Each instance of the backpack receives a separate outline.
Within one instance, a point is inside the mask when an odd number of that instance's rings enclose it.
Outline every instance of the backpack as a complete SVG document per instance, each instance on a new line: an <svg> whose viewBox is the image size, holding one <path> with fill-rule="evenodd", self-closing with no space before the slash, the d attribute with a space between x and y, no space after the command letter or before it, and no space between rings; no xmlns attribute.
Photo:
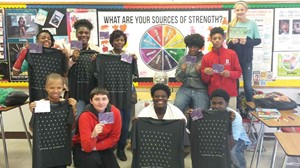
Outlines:
<svg viewBox="0 0 300 168"><path fill-rule="evenodd" d="M270 92L272 93L262 94L258 94L254 95L254 102L257 107L266 108L273 108L279 110L289 110L294 109L297 107L297 103L296 102L285 95L281 93L277 92Z"/></svg>
<svg viewBox="0 0 300 168"><path fill-rule="evenodd" d="M243 119L247 119L249 118L249 114L248 111L251 111L247 108L249 107L244 103L246 103L245 92L242 92L238 95L237 100L237 110L238 110L240 114ZM253 90L253 95L259 94L263 94L263 92L262 91L254 90L253 88L252 92Z"/></svg>

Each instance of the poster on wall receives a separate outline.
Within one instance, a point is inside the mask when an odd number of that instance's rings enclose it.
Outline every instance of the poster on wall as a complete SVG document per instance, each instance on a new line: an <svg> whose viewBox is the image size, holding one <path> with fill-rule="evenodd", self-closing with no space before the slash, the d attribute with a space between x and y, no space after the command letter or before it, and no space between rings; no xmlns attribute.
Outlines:
<svg viewBox="0 0 300 168"><path fill-rule="evenodd" d="M3 59L5 59L5 54L6 56L5 51L5 45L4 30L4 23L3 25L4 18L3 11L4 11L1 7L0 10L0 60Z"/></svg>
<svg viewBox="0 0 300 168"><path fill-rule="evenodd" d="M210 30L212 27L221 26L227 31L228 17L228 11L219 11L163 11L149 11L145 12L123 11L120 12L116 11L112 12L108 11L98 11L99 42L103 52L110 50L112 48L109 42L109 36L112 32L114 30L118 29L123 31L127 36L127 45L123 48L131 53L135 53L138 57L139 76L141 77L152 78L155 73L163 71L168 73L168 77L174 77L176 68L178 64L179 59L187 53L187 50L183 38L189 34L198 33L205 37L204 38L206 42L203 51L205 54L211 49L212 45L208 42Z"/></svg>
<svg viewBox="0 0 300 168"><path fill-rule="evenodd" d="M98 40L97 25L97 14L96 9L67 9L66 18L67 16L67 30L69 38L69 41L77 40L76 36L76 32L73 26L76 21L80 19L86 19L90 21L94 27L91 33L89 42L95 45L98 45Z"/></svg>
<svg viewBox="0 0 300 168"><path fill-rule="evenodd" d="M19 57L19 53L24 45L25 43L25 42L23 43L9 43L8 46L9 63L10 79L11 82L20 81L28 81L28 74L27 70L23 64L25 63L23 62L21 70L22 72L18 75L14 75L13 72L13 66L18 58Z"/></svg>
<svg viewBox="0 0 300 168"><path fill-rule="evenodd" d="M274 51L300 51L299 47L300 45L300 8L288 8L288 10L285 8L279 8L275 9L275 18L274 39Z"/></svg>
<svg viewBox="0 0 300 168"><path fill-rule="evenodd" d="M274 72L278 78L291 79L300 79L300 52L274 52L274 61L273 59L274 67Z"/></svg>
<svg viewBox="0 0 300 168"><path fill-rule="evenodd" d="M248 9L247 14L247 18L256 21L260 35L262 41L260 45L254 47L253 56L253 71L271 71L272 69L272 57L273 29L273 17L274 9ZM231 12L232 20L235 16L234 10L233 9Z"/></svg>

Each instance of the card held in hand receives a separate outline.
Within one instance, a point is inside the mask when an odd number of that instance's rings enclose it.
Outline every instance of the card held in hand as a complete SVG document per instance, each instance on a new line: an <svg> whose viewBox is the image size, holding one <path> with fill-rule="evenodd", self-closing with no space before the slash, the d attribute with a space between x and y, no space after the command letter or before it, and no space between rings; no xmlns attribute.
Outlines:
<svg viewBox="0 0 300 168"><path fill-rule="evenodd" d="M81 50L83 46L82 45L82 41L71 41L71 49L77 49Z"/></svg>
<svg viewBox="0 0 300 168"><path fill-rule="evenodd" d="M215 73L220 73L224 71L224 65L220 64L213 64L212 68Z"/></svg>
<svg viewBox="0 0 300 168"><path fill-rule="evenodd" d="M202 109L200 108L196 108L198 109L193 109L192 114L191 112L191 117L193 121L203 118L203 116Z"/></svg>
<svg viewBox="0 0 300 168"><path fill-rule="evenodd" d="M113 112L103 112L105 113L100 112L99 114L98 112L98 118L100 123L105 124L113 124L114 122L114 116Z"/></svg>
<svg viewBox="0 0 300 168"><path fill-rule="evenodd" d="M188 56L190 55L186 56L186 64L197 63L197 57L195 56Z"/></svg>
<svg viewBox="0 0 300 168"><path fill-rule="evenodd" d="M132 63L132 59L133 59L131 55L129 54L131 53L122 53L121 56L121 61L126 62L131 64Z"/></svg>
<svg viewBox="0 0 300 168"><path fill-rule="evenodd" d="M34 44L30 44L29 52L32 53L42 53L43 49L43 48L42 44L38 43L32 43Z"/></svg>

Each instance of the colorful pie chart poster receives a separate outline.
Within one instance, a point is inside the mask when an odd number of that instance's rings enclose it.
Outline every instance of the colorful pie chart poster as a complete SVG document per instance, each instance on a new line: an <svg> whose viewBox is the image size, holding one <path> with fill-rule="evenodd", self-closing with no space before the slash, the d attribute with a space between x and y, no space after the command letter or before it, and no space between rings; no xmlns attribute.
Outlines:
<svg viewBox="0 0 300 168"><path fill-rule="evenodd" d="M184 37L190 34L197 33L201 34L205 40L205 48L203 48L203 53L207 53L210 49L208 43L210 28L219 26L226 27L228 23L228 16L229 14L227 10L222 11L222 10L211 11L207 10L208 11L98 11L98 27L99 43L100 47L104 53L112 49L109 39L111 33L115 30L122 30L127 36L127 43L123 49L130 53L137 55L137 60L139 72L139 77L144 78L152 78L156 72L166 72L169 77L174 77L178 62L180 58L186 55L188 51L184 42Z"/></svg>
<svg viewBox="0 0 300 168"><path fill-rule="evenodd" d="M300 53L298 52L277 52L273 55L277 58L276 64L277 62L277 77L280 78L290 78L295 79L295 78L299 79L300 77Z"/></svg>
<svg viewBox="0 0 300 168"><path fill-rule="evenodd" d="M155 71L169 71L175 69L177 66L180 58L185 55L186 51L186 47L184 41L184 37L180 31L174 27L169 25L158 25L152 27L146 31L140 41L140 54L141 58L148 67Z"/></svg>

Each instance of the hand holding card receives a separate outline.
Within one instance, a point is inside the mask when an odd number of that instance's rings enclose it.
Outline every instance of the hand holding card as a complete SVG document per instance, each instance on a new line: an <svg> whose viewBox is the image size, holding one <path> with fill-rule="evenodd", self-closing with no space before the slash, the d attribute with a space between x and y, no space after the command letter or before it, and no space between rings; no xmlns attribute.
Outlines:
<svg viewBox="0 0 300 168"><path fill-rule="evenodd" d="M212 67L215 73L220 73L224 71L224 65L220 64L213 64L213 66Z"/></svg>
<svg viewBox="0 0 300 168"><path fill-rule="evenodd" d="M81 50L83 46L82 45L82 41L71 41L71 49L76 49Z"/></svg>
<svg viewBox="0 0 300 168"><path fill-rule="evenodd" d="M186 56L186 62L187 64L192 63L196 63L197 61L197 57L195 56L188 56L190 55Z"/></svg>
<svg viewBox="0 0 300 168"><path fill-rule="evenodd" d="M131 64L132 62L133 57L132 57L130 53L122 53L121 56L121 61L126 62Z"/></svg>
<svg viewBox="0 0 300 168"><path fill-rule="evenodd" d="M105 112L103 113L98 113L98 118L100 123L105 124L113 124L114 122L114 116L113 112Z"/></svg>
<svg viewBox="0 0 300 168"><path fill-rule="evenodd" d="M196 108L198 109L193 109L192 113L191 111L191 116L193 121L203 118L203 116L202 109L200 108Z"/></svg>
<svg viewBox="0 0 300 168"><path fill-rule="evenodd" d="M35 44L30 44L29 51L31 53L42 53L43 48L42 44L38 43L33 43Z"/></svg>

